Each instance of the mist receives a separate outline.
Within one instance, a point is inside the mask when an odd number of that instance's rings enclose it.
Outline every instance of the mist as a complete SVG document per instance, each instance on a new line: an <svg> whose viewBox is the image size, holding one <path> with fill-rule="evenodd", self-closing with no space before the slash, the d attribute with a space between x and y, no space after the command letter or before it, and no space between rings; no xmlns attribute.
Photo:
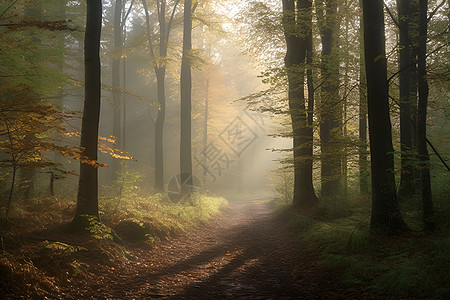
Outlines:
<svg viewBox="0 0 450 300"><path fill-rule="evenodd" d="M247 1L155 0L92 0L86 1L0 0L0 278L0 299L261 299L412 298L442 299L450 296L446 266L450 264L449 145L449 5L447 1L379 0L348 1L270 0Z"/></svg>

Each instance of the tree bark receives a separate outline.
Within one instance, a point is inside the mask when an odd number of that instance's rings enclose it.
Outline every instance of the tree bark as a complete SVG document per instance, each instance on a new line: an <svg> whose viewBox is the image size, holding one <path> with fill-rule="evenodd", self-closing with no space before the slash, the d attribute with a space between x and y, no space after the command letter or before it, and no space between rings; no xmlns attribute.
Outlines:
<svg viewBox="0 0 450 300"><path fill-rule="evenodd" d="M348 156L347 152L348 135L347 120L348 110L349 86L349 73L350 65L349 52L350 54L349 47L350 42L349 35L349 24L348 15L349 17L348 8L348 1L344 1L343 8L346 13L345 20L344 43L343 47L344 51L344 84L343 96L342 135L343 139L342 152L342 161L341 165L342 169L341 175L342 181L342 193L343 197L347 197L348 187Z"/></svg>
<svg viewBox="0 0 450 300"><path fill-rule="evenodd" d="M398 207L394 174L394 162L390 118L389 113L388 90L385 47L383 0L363 0L364 36L364 41L368 99L369 136L370 138L372 185L372 207L371 222L370 226L373 231L394 232L404 230L406 226L400 214Z"/></svg>
<svg viewBox="0 0 450 300"><path fill-rule="evenodd" d="M285 37L287 45L287 50L285 60L285 65L287 70L289 87L288 88L289 107L291 116L293 132L294 176L294 197L293 202L294 206L301 208L311 208L317 206L317 198L315 194L312 179L312 127L308 125L304 92L305 76L305 62L307 54L308 44L308 36L311 32L311 2L308 0L298 0L296 4L293 0L283 0L283 21Z"/></svg>
<svg viewBox="0 0 450 300"><path fill-rule="evenodd" d="M101 85L101 80L100 57L99 53L100 47L100 38L102 22L102 4L101 0L91 0L87 2L87 15L84 50L85 70L85 95L84 108L82 122L81 141L80 146L84 149L83 154L91 163L80 163L80 171L77 203L74 221L82 215L90 215L99 218L98 209L98 171L97 166L92 162L97 162L98 156L98 136L100 109Z"/></svg>
<svg viewBox="0 0 450 300"><path fill-rule="evenodd" d="M165 117L165 67L156 69L157 86L158 110L157 117L155 127L155 188L159 191L164 191L164 165L163 136Z"/></svg>
<svg viewBox="0 0 450 300"><path fill-rule="evenodd" d="M207 149L208 139L208 124L209 104L208 98L209 88L209 77L206 81L205 94L205 112L204 116L203 133L203 149ZM207 156L203 154L203 163L202 161L203 169L203 173L202 171L203 177L203 181L202 179L203 184L206 184L206 182L207 168L206 170L207 162Z"/></svg>
<svg viewBox="0 0 450 300"><path fill-rule="evenodd" d="M360 75L359 82L360 80L359 95L359 144L358 149L359 161L359 188L361 194L368 194L368 179L369 173L368 166L368 162L367 155L368 157L367 146L367 88L365 70L364 40L363 35L363 19L361 16L360 25L360 31L361 29L360 38L361 41L360 46Z"/></svg>
<svg viewBox="0 0 450 300"><path fill-rule="evenodd" d="M121 124L121 109L122 103L120 88L120 66L121 54L123 45L122 34L123 31L121 19L122 13L122 0L115 0L114 17L114 46L112 64L113 109L113 135L116 139L116 148L122 149ZM118 159L113 158L111 166L111 183L113 183L117 178L120 167L120 163Z"/></svg>
<svg viewBox="0 0 450 300"><path fill-rule="evenodd" d="M321 26L322 51L321 56L322 60L321 65L321 78L322 82L321 93L321 116L320 129L321 151L321 195L328 197L336 196L339 191L340 186L341 168L341 147L342 133L341 129L342 121L342 106L339 95L339 58L337 54L337 41L335 38L339 29L339 25L337 11L338 5L336 0L325 0L325 7L323 10L323 16L318 18L322 19Z"/></svg>
<svg viewBox="0 0 450 300"><path fill-rule="evenodd" d="M164 191L164 162L163 139L166 106L165 89L166 57L167 56L168 44L172 23L176 9L180 1L181 0L176 0L168 23L166 23L166 0L157 0L159 28L159 56L161 62L158 62L152 43L152 32L150 22L150 15L147 7L146 0L142 0L144 11L146 18L146 29L150 55L153 61L157 83L158 111L155 127L155 189L159 191Z"/></svg>
<svg viewBox="0 0 450 300"><path fill-rule="evenodd" d="M398 195L400 200L409 198L415 193L414 172L413 164L414 158L414 150L413 139L415 128L413 121L413 109L416 98L416 92L411 81L412 77L411 75L415 73L415 65L414 58L411 54L411 40L409 32L409 28L411 23L411 17L410 0L397 0L399 31L399 82L400 86L399 90L400 94L400 133L401 155L401 166L400 183Z"/></svg>
<svg viewBox="0 0 450 300"><path fill-rule="evenodd" d="M422 194L423 210L424 228L430 231L434 231L436 224L434 218L430 176L430 161L426 139L426 128L427 108L429 89L427 80L426 63L427 26L427 14L428 0L419 0L419 29L420 37L418 47L418 89L419 93L418 112L418 151L421 163L421 174Z"/></svg>
<svg viewBox="0 0 450 300"><path fill-rule="evenodd" d="M181 94L181 131L180 154L180 166L181 182L183 185L192 186L193 182L192 177L192 164L191 115L191 97L192 83L190 61L191 61L190 57L192 48L192 0L185 0L184 7L183 51L182 55L181 76L180 82Z"/></svg>

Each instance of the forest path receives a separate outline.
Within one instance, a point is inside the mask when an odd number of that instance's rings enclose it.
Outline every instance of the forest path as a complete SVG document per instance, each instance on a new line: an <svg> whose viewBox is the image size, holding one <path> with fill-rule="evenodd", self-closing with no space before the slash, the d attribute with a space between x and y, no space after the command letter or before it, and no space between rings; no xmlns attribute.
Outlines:
<svg viewBox="0 0 450 300"><path fill-rule="evenodd" d="M232 203L226 211L203 226L193 230L186 234L163 243L152 249L141 248L132 250L133 258L123 265L104 272L95 273L95 280L89 282L89 286L84 286L77 297L103 299L291 299L302 299L353 298L337 286L332 274L327 274L316 265L317 259L305 251L296 239L291 236L282 221L273 215L268 205L249 201L238 203Z"/></svg>

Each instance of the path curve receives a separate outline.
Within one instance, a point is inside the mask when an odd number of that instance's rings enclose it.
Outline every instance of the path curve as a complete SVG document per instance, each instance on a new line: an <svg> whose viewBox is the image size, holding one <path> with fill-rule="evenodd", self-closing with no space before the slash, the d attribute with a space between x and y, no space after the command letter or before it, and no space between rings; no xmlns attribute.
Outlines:
<svg viewBox="0 0 450 300"><path fill-rule="evenodd" d="M262 203L244 202L231 204L229 209L206 224L184 235L161 244L153 249L143 248L132 251L134 258L122 265L95 275L96 283L90 286L84 286L76 297L103 299L340 299L354 298L341 289L338 293L337 283L333 275L325 272L316 264L317 258L308 253L291 235L279 218L274 218L269 207Z"/></svg>

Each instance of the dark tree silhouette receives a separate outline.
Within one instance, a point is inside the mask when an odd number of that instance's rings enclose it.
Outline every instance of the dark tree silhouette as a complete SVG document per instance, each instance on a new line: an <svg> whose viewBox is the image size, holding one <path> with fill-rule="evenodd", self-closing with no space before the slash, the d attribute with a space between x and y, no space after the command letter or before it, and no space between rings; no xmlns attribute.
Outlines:
<svg viewBox="0 0 450 300"><path fill-rule="evenodd" d="M287 46L287 50L285 58L285 64L287 71L289 86L288 91L289 107L292 123L293 132L294 172L294 197L293 202L295 206L302 208L308 208L316 206L317 200L312 181L312 127L308 125L304 92L305 78L305 63L310 42L308 42L311 31L311 1L307 0L283 0L283 20L284 32ZM312 106L309 111L312 113Z"/></svg>
<svg viewBox="0 0 450 300"><path fill-rule="evenodd" d="M338 2L335 0L325 0L325 6L317 13L320 26L320 34L322 42L321 63L321 89L320 134L321 156L321 194L328 197L337 195L340 185L341 156L340 152L342 135L342 107L339 94L339 58L337 52L337 35L339 30L338 7Z"/></svg>
<svg viewBox="0 0 450 300"><path fill-rule="evenodd" d="M367 131L367 89L365 69L365 65L363 27L363 20L361 17L360 22L360 53L359 88L359 138L358 153L359 175L359 189L361 194L368 194L369 190L368 187L368 178L369 172L368 168Z"/></svg>
<svg viewBox="0 0 450 300"><path fill-rule="evenodd" d="M427 25L427 14L428 0L419 0L419 32L420 36L418 48L418 90L419 94L418 109L418 149L420 160L422 164L421 173L423 212L424 226L426 230L434 231L436 225L433 216L433 206L431 189L430 170L430 160L427 147L426 134L426 128L427 108L429 89L427 79L426 63Z"/></svg>
<svg viewBox="0 0 450 300"><path fill-rule="evenodd" d="M102 22L102 4L101 0L89 0L87 3L87 15L84 50L85 70L85 93L84 108L82 122L81 141L80 145L83 149L83 155L90 161L80 162L80 172L78 193L76 210L73 224L82 215L87 215L99 217L98 210L98 171L96 163L98 156L98 140L101 90L101 84L100 57L99 53L100 47L100 38Z"/></svg>
<svg viewBox="0 0 450 300"><path fill-rule="evenodd" d="M399 104L400 108L400 132L401 154L401 170L399 191L398 193L399 199L407 199L415 192L414 173L413 163L414 159L414 138L416 129L414 124L416 103L417 99L416 95L417 91L415 78L416 74L416 52L412 37L410 33L410 27L414 32L414 28L417 28L417 24L413 24L416 18L414 10L414 6L411 0L397 0L399 35L399 84L400 100Z"/></svg>
<svg viewBox="0 0 450 300"><path fill-rule="evenodd" d="M121 104L120 81L120 65L121 55L123 44L123 40L122 36L123 28L121 20L123 7L122 0L116 0L114 10L114 48L112 62L112 76L113 98L113 135L117 141L116 147L123 149L121 133ZM117 172L119 171L120 167L119 161L117 159L113 159L111 166L111 177L113 182L117 177Z"/></svg>
<svg viewBox="0 0 450 300"><path fill-rule="evenodd" d="M385 47L383 0L363 0L364 36L365 61L366 67L368 102L369 136L370 140L372 183L372 204L371 229L375 231L392 232L403 230L406 226L400 214L398 207L394 174L394 162L390 118L389 113L388 90Z"/></svg>

